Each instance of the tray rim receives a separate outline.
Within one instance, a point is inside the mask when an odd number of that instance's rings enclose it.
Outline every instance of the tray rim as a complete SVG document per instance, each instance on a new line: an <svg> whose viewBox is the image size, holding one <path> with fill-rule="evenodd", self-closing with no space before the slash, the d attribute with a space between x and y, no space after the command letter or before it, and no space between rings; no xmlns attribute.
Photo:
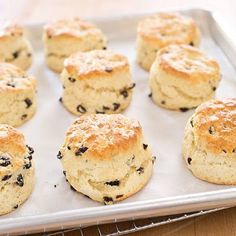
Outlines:
<svg viewBox="0 0 236 236"><path fill-rule="evenodd" d="M74 225L88 225L114 222L129 219L136 219L148 216L162 216L170 214L175 214L219 207L229 207L235 204L236 206L236 188L229 188L229 189L210 191L199 193L176 196L166 198L164 197L153 200L146 200L133 203L122 203L109 206L103 206L89 207L85 209L68 210L51 213L18 217L14 217L6 219L0 219L0 233L21 232L33 231L41 229L45 231L52 228L59 228L58 225L64 228L73 226ZM165 8L151 11L145 11L141 13L125 14L119 16L109 17L87 18L90 20L98 21L117 20L124 18L139 17L162 11L190 11L194 12L198 11L208 15L215 24L221 31L225 41L228 42L236 53L236 48L230 39L229 31L227 32L219 26L226 21L216 12L214 12L205 8ZM42 25L42 23L25 24L25 26L29 28L33 26Z"/></svg>

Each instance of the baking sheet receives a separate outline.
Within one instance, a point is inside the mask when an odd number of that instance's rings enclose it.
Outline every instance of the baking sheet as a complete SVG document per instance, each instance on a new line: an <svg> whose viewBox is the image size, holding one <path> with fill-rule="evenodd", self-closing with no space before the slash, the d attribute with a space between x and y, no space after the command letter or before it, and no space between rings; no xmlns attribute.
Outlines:
<svg viewBox="0 0 236 236"><path fill-rule="evenodd" d="M19 232L46 227L52 227L56 228L63 225L71 225L81 223L86 224L107 221L117 218L122 219L137 216L170 214L198 209L235 203L236 195L236 188L228 186L220 186L204 182L195 178L186 167L181 155L181 147L184 128L187 120L193 111L184 113L162 109L155 105L148 96L149 92L148 85L148 73L141 69L135 62L135 43L137 22L144 16L131 16L104 20L93 20L104 32L107 36L109 41L108 48L117 52L122 53L128 57L132 68L133 79L136 84L131 105L123 114L138 119L142 125L147 142L152 147L153 155L157 155L157 161L154 167L153 175L149 183L138 193L124 201L113 206L104 206L87 198L82 195L71 190L62 173L62 168L60 162L56 157L60 146L63 142L66 130L76 117L67 112L58 100L62 92L61 84L57 75L47 69L43 55L42 34L42 24L28 26L29 36L34 48L33 65L29 72L37 78L38 84L38 107L37 112L33 119L18 129L26 135L27 143L35 149L34 159L36 166L36 182L34 191L28 201L11 214L0 217L0 233L7 232ZM220 64L223 77L216 94L216 98L227 97L234 97L236 90L235 70L227 57L216 43L216 35L211 35L214 23L209 12L200 10L186 10L181 13L193 16L199 25L202 36L202 40L200 48L216 59Z"/></svg>

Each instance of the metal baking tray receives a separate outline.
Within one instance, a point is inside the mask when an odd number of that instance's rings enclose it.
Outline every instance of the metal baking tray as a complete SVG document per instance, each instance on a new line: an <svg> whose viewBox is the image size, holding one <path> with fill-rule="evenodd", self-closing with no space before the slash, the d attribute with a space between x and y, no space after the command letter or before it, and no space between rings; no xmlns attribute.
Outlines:
<svg viewBox="0 0 236 236"><path fill-rule="evenodd" d="M158 107L149 99L148 78L148 73L142 70L135 62L135 43L137 22L151 12L145 14L102 19L90 19L104 31L109 40L108 48L127 55L132 66L133 78L136 84L133 100L125 115L136 118L141 122L147 140L157 158L152 178L143 190L124 201L111 206L104 206L89 199L78 193L71 191L63 176L60 162L55 158L65 136L65 131L75 118L65 110L58 100L61 93L61 85L57 75L47 69L43 55L42 34L43 24L27 26L29 37L34 47L34 61L29 73L34 75L38 81L38 110L33 119L23 126L19 128L25 135L29 145L34 147L35 151L34 157L36 164L36 184L33 193L26 203L10 214L0 217L0 234L7 233L22 233L61 229L77 226L82 226L156 216L162 216L213 208L226 207L236 204L236 187L216 185L196 179L186 167L181 155L181 147L184 129L187 119L194 111L184 113L173 111L169 111ZM183 14L192 16L199 26L202 34L201 48L210 55L216 58L221 67L223 78L215 97L234 97L236 93L236 48L233 41L234 37L232 28L218 15L209 11L200 9L186 9L177 11Z"/></svg>

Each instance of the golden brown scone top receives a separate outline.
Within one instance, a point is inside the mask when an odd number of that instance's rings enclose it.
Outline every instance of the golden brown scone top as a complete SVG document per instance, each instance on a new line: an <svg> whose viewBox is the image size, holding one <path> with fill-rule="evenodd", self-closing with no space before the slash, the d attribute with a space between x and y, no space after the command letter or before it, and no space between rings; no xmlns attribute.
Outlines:
<svg viewBox="0 0 236 236"><path fill-rule="evenodd" d="M89 78L88 74L89 75L101 75L106 76L106 75L110 76L110 74L116 71L126 69L129 67L128 61L126 57L120 54L118 54L108 50L94 50L92 51L84 52L80 52L73 54L68 58L64 61L64 66L66 70L70 75L74 75L77 79Z"/></svg>
<svg viewBox="0 0 236 236"><path fill-rule="evenodd" d="M94 25L89 22L81 20L80 18L74 18L72 19L64 19L53 22L48 24L44 26L44 31L48 37L67 36L79 37L83 37L87 35L94 35L101 34L101 30L99 29Z"/></svg>
<svg viewBox="0 0 236 236"><path fill-rule="evenodd" d="M198 29L193 19L189 17L173 13L158 13L148 17L140 21L138 25L138 33L147 40L153 40L159 43L160 47L162 47L171 43L189 43L195 39L199 35Z"/></svg>
<svg viewBox="0 0 236 236"><path fill-rule="evenodd" d="M8 175L6 174L11 174L16 171L23 166L24 162L24 157L27 156L28 149L25 144L25 140L23 135L14 128L8 125L4 124L0 124L0 181L1 180L3 176ZM6 161L10 161L10 164L6 163Z"/></svg>
<svg viewBox="0 0 236 236"><path fill-rule="evenodd" d="M138 121L128 118L120 114L105 115L97 114L93 114L89 115L84 115L78 118L68 130L67 132L65 148L69 148L73 152L75 153L85 146L86 154L96 158L97 159L110 159L114 155L120 152L124 152L129 150L136 143L138 138L142 135L142 130L140 125Z"/></svg>
<svg viewBox="0 0 236 236"><path fill-rule="evenodd" d="M214 77L217 79L220 79L220 68L218 63L214 59L209 57L200 50L194 47L181 44L183 45L170 45L163 48L158 51L156 59L157 64L160 68L166 72L184 79L191 80L191 82L196 83L200 81L206 81Z"/></svg>
<svg viewBox="0 0 236 236"><path fill-rule="evenodd" d="M21 69L20 68L13 65L9 63L7 63L1 62L0 65L0 78L1 80L6 78L9 77L23 77L25 74L25 72Z"/></svg>
<svg viewBox="0 0 236 236"><path fill-rule="evenodd" d="M0 38L11 36L18 36L22 35L24 30L23 31L23 27L11 21L7 20L2 20L4 21L0 21Z"/></svg>
<svg viewBox="0 0 236 236"><path fill-rule="evenodd" d="M10 91L8 90L15 91L16 91L20 89L34 88L35 90L36 86L36 80L32 77L28 76L23 70L9 63L0 63L0 92L5 91Z"/></svg>
<svg viewBox="0 0 236 236"><path fill-rule="evenodd" d="M207 150L211 151L213 153L217 154L224 153L229 155L235 153L236 153L236 98L224 98L226 99L217 100L213 99L201 105L197 108L194 116L191 122L194 130L195 136L201 144L206 146Z"/></svg>

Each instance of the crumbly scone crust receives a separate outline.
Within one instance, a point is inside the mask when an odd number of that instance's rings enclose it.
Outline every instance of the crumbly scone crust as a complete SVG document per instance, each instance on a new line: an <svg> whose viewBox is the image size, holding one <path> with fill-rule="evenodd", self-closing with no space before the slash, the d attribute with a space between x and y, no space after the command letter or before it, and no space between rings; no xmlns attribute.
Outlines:
<svg viewBox="0 0 236 236"><path fill-rule="evenodd" d="M32 160L33 149L25 144L25 140L23 134L22 134L14 128L8 125L2 124L0 126L0 144L1 142L0 151L0 200L1 202L0 215L6 214L18 208L29 196L32 191L34 184L34 164Z"/></svg>
<svg viewBox="0 0 236 236"><path fill-rule="evenodd" d="M68 130L64 144L57 156L61 160L66 178L73 187L73 188L94 200L107 204L111 204L117 201L123 200L141 189L147 183L151 176L154 159L151 154L150 149L143 139L142 130L138 121L127 118L121 115L106 115L99 114L95 115L84 115L77 119Z"/></svg>

